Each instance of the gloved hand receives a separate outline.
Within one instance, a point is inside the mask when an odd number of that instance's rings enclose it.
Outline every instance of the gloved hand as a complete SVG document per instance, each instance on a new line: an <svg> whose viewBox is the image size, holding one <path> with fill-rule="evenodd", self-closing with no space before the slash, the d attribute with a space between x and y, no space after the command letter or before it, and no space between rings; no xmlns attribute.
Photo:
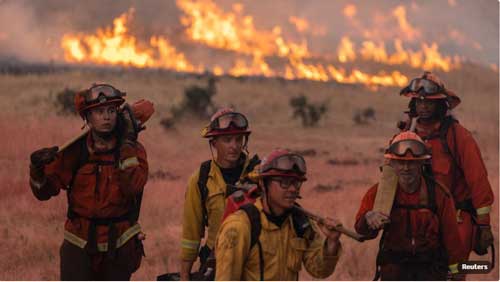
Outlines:
<svg viewBox="0 0 500 282"><path fill-rule="evenodd" d="M30 165L32 177L33 177L37 180L43 178L43 170L46 164L48 164L55 160L56 155L59 149L57 146L53 146L55 147L48 148L44 148L36 151L32 153L30 157L31 163Z"/></svg>
<svg viewBox="0 0 500 282"><path fill-rule="evenodd" d="M128 104L125 104L120 114L123 122L123 130L121 138L122 138L122 144L129 142L135 143L137 140L138 133L140 129L139 124L138 126L137 122L133 116L132 117L133 113L132 110Z"/></svg>
<svg viewBox="0 0 500 282"><path fill-rule="evenodd" d="M475 253L481 256L487 254L488 250L487 252L488 247L492 244L494 240L490 225L480 225L476 226L478 227L477 231L476 238L473 249Z"/></svg>

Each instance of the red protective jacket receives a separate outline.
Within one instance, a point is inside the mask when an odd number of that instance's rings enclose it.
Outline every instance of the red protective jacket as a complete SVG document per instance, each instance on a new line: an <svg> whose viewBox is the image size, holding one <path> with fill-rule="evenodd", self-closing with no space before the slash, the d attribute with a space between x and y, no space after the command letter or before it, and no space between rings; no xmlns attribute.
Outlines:
<svg viewBox="0 0 500 282"><path fill-rule="evenodd" d="M462 243L458 233L458 229L453 201L446 189L437 184L435 187L435 210L430 209L430 202L426 184L422 178L422 184L419 190L412 194L405 193L398 186L393 207L390 216L391 223L387 226L383 244L385 250L397 253L404 253L412 255L417 253L432 252L444 247L449 257L448 262L450 268L464 258ZM369 189L363 199L359 210L356 216L355 228L357 232L370 238L376 238L378 231L369 230L365 217L365 214L373 209L375 198L377 192L378 184ZM425 206L418 209L408 209L401 207L406 205L420 205Z"/></svg>
<svg viewBox="0 0 500 282"><path fill-rule="evenodd" d="M455 166L450 154L446 153L439 136L440 122L430 125L417 124L416 132L432 149L432 166L436 179L448 187L458 208L464 204L468 200L472 203L472 207L478 215L478 223L485 224L490 224L489 214L494 199L494 195L487 177L487 172L479 149L474 139L469 131L459 124L455 122L449 128L446 136L449 148L460 168Z"/></svg>
<svg viewBox="0 0 500 282"><path fill-rule="evenodd" d="M65 226L65 240L82 248L86 246L89 236L90 219L127 218L127 214L133 209L137 195L142 192L148 176L148 167L145 150L140 143L122 145L120 149L104 152L96 152L93 148L93 140L88 133L87 138L83 138L62 152L57 154L56 160L45 166L46 183L38 189L32 182L31 185L32 192L40 200L46 200L59 194L60 190L67 190L73 184L69 197L69 208L71 216L67 220ZM115 220L116 236L116 248L120 247L140 232L140 226L134 222L126 220ZM98 224L96 228L97 249L102 252L108 250L108 235L109 227L105 224ZM78 165L83 154L84 144L88 149L88 159L86 163ZM73 171L75 167L80 167L73 178ZM118 162L114 161L116 156L120 156Z"/></svg>

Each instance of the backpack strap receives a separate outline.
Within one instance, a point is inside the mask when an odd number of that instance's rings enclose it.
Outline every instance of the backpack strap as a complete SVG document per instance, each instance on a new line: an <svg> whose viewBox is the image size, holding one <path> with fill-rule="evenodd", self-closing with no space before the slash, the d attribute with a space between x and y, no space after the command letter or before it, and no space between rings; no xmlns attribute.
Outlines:
<svg viewBox="0 0 500 282"><path fill-rule="evenodd" d="M77 217L72 208L72 203L70 197L74 184L75 179L79 169L88 162L89 157L89 153L88 148L86 142L86 134L79 141L78 139L79 153L78 158L72 169L72 175L66 190L67 200L68 203L67 218L72 219Z"/></svg>
<svg viewBox="0 0 500 282"><path fill-rule="evenodd" d="M208 226L208 215L205 202L208 196L208 190L207 183L210 170L211 166L211 160L207 160L200 165L198 181L198 187L199 189L202 207L203 217L203 228L207 226Z"/></svg>
<svg viewBox="0 0 500 282"><path fill-rule="evenodd" d="M244 172L244 175L246 175L254 170L255 166L261 163L261 161L257 154L255 154L249 161L249 162Z"/></svg>
<svg viewBox="0 0 500 282"><path fill-rule="evenodd" d="M291 212L293 227L296 234L298 238L304 238L305 235L307 231L312 229L311 224L308 217L302 212L298 209L292 209L292 214ZM295 203L296 206L300 207L299 203Z"/></svg>
<svg viewBox="0 0 500 282"><path fill-rule="evenodd" d="M436 214L437 212L436 190L436 186L440 186L436 182L432 168L430 164L425 164L424 167L423 173L425 184L426 182L427 190L428 204L431 211Z"/></svg>
<svg viewBox="0 0 500 282"><path fill-rule="evenodd" d="M244 211L248 217L250 221L251 226L251 230L250 251L257 243L258 247L259 255L260 279L262 281L264 281L264 261L262 247L259 238L261 231L262 226L261 225L260 213L258 209L252 204L247 204L240 207L240 209Z"/></svg>

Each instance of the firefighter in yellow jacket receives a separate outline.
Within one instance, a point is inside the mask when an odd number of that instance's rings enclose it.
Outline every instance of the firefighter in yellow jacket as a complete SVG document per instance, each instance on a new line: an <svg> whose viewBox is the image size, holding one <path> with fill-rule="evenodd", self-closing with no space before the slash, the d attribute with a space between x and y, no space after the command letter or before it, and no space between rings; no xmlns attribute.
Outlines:
<svg viewBox="0 0 500 282"><path fill-rule="evenodd" d="M300 156L284 150L275 150L265 159L259 169L263 194L254 204L245 205L225 219L219 231L216 241L216 280L298 280L298 274L303 264L308 272L316 278L326 278L332 274L338 261L341 250L341 246L339 241L340 233L329 229L324 225L316 226L294 207L295 200L299 197L300 187L305 180L306 168L304 159ZM328 219L326 225L334 226L338 224L333 220ZM318 229L324 234L326 239L319 234Z"/></svg>
<svg viewBox="0 0 500 282"><path fill-rule="evenodd" d="M227 188L227 184L235 184L239 181L243 180L256 164L260 163L258 157L249 158L247 148L248 138L251 132L248 126L248 120L244 115L228 108L223 108L216 112L211 118L209 125L202 130L202 136L209 139L210 150L215 147L216 157L202 163L199 169L190 177L185 198L181 245L181 267L180 276L181 280L189 280L192 267L198 256L200 257L200 268L199 273L207 275L203 279L213 279L213 273L208 273L206 268L208 259L213 256L212 251L214 247L215 238L224 212L227 197L233 192ZM201 240L204 236L206 226L208 231L204 246L200 248Z"/></svg>

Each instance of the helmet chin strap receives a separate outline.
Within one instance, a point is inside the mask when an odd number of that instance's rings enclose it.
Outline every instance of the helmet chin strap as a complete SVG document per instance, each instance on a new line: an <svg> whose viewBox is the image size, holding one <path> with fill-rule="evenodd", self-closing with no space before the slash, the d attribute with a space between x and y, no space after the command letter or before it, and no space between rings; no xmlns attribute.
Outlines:
<svg viewBox="0 0 500 282"><path fill-rule="evenodd" d="M265 198L267 207L268 207L269 211L272 216L277 216L273 210L270 204L269 199L268 191L268 187L265 185L263 180L261 180L262 182L262 186L264 189Z"/></svg>

